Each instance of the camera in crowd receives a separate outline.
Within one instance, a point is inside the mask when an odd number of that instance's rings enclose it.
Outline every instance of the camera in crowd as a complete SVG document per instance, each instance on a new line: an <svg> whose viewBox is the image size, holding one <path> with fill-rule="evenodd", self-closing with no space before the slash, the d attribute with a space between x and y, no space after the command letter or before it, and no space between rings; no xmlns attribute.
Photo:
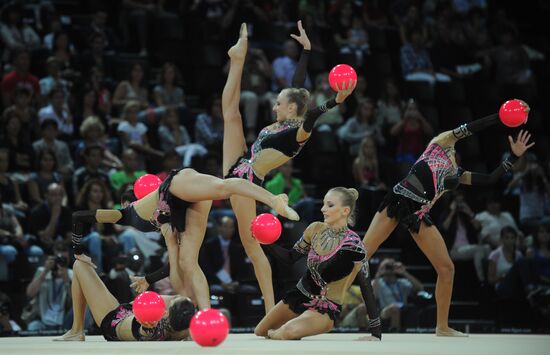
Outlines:
<svg viewBox="0 0 550 355"><path fill-rule="evenodd" d="M59 254L55 256L55 262L52 271L57 271L59 267L64 268L68 267L68 258L61 254Z"/></svg>

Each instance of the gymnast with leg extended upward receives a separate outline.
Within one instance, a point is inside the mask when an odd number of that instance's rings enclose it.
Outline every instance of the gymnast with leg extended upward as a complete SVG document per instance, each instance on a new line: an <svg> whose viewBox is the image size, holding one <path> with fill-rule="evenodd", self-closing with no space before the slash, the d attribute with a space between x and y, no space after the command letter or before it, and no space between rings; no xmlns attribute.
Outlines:
<svg viewBox="0 0 550 355"><path fill-rule="evenodd" d="M302 237L294 246L292 250L285 249L275 244L263 245L264 249L277 260L285 264L290 264L302 257L307 257L308 270L295 287L288 291L283 298L262 320L255 329L256 335L278 340L291 340L328 332L334 327L334 322L339 316L344 295L358 273L365 272L366 262L366 252L359 236L348 228L348 224L353 222L355 205L358 195L357 190L341 187L337 187L328 191L324 198L322 210L325 222L315 222L308 226ZM380 339L379 327L371 330L373 334L372 339ZM366 304L368 309L377 306L372 296Z"/></svg>
<svg viewBox="0 0 550 355"><path fill-rule="evenodd" d="M262 129L250 149L247 148L241 115L239 111L241 80L248 44L246 23L241 25L239 41L227 51L230 58L230 67L227 80L222 95L222 106L224 122L223 161L223 173L226 178L239 177L261 186L266 175L272 170L280 166L297 155L310 137L315 122L322 113L344 101L353 91L355 84L351 81L337 93L336 97L313 109L307 110L309 92L302 88L306 79L307 65L311 44L300 21L298 21L299 35L290 35L304 47L292 83L293 87L282 90L273 109L276 114L276 122ZM251 235L250 225L256 214L256 205L253 200L240 196L233 196L230 200L236 215L241 240L246 252L252 263L264 300L266 312L273 308L274 302L271 268L268 260L257 242Z"/></svg>
<svg viewBox="0 0 550 355"><path fill-rule="evenodd" d="M211 200L226 199L236 194L264 203L289 219L298 221L299 217L295 211L288 206L288 197L283 194L275 196L263 188L243 179L233 178L224 180L209 175L201 174L192 169L173 170L158 189L125 208L117 210L76 211L73 215L73 246L75 257L82 261L91 263L91 259L83 253L81 242L85 223L114 223L122 225L130 225L144 232L158 230L162 224L168 224L177 232L181 234L180 252L177 262L184 272L183 276L186 280L186 287L190 287L189 293L201 309L210 307L208 285L205 277L198 264L198 249L196 250L189 245L201 244L204 237ZM159 279L168 276L171 268L167 267L155 277Z"/></svg>
<svg viewBox="0 0 550 355"><path fill-rule="evenodd" d="M535 144L529 142L531 135L526 131L520 131L516 140L508 137L511 150L510 156L490 174L484 174L466 171L456 165L455 143L459 140L468 137L498 122L498 113L464 124L453 130L443 132L432 139L425 150L412 167L406 177L394 186L381 203L364 237L363 242L371 258L380 245L386 240L397 225L401 224L408 229L416 243L435 269L438 274L435 293L437 306L436 336L467 336L449 327L448 318L452 292L454 273L454 266L450 258L443 238L429 215L430 209L445 192L457 188L459 184L470 185L486 185L494 183L506 172L510 170L517 159ZM529 111L528 105L522 101L525 113Z"/></svg>
<svg viewBox="0 0 550 355"><path fill-rule="evenodd" d="M95 321L107 341L147 341L180 340L188 338L188 327L196 309L190 298L181 295L171 296L162 296L166 306L165 314L160 321L149 323L140 323L134 315L131 303L120 304L103 283L95 271L94 266L84 254L78 254L73 266L73 278L71 287L73 310L74 314L72 327L66 334L53 340L60 341L85 341L84 326L85 311L87 304ZM170 262L177 266L179 249L174 231L169 224L162 224L161 229L166 241ZM183 280L176 267L171 267L170 272L170 280L175 289L183 289Z"/></svg>

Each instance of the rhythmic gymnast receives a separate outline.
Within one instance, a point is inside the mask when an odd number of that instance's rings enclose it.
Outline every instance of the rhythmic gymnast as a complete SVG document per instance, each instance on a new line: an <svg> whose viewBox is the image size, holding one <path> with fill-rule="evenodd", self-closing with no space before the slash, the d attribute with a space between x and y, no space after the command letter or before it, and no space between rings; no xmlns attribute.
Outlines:
<svg viewBox="0 0 550 355"><path fill-rule="evenodd" d="M468 336L451 328L447 325L453 285L454 265L450 258L443 238L429 215L429 211L438 199L446 192L457 188L459 184L470 185L488 185L494 183L506 172L510 171L515 161L535 144L529 142L531 135L526 131L520 131L515 142L510 135L508 138L512 154L490 174L484 174L466 171L457 166L456 161L455 143L459 140L470 136L498 122L498 113L463 125L455 129L441 133L432 139L423 153L414 164L406 177L394 186L381 203L364 237L363 242L371 258L382 242L386 240L397 225L401 224L408 229L416 243L432 264L438 275L436 286L437 319L436 336ZM528 105L522 101L525 112L529 111Z"/></svg>
<svg viewBox="0 0 550 355"><path fill-rule="evenodd" d="M286 292L283 298L261 321L255 329L256 335L278 340L300 339L304 337L325 333L331 330L340 313L344 296L357 274L368 272L366 252L359 236L347 227L353 221L355 205L358 195L357 190L341 187L337 187L328 191L324 198L324 203L321 210L324 216L324 222L315 222L308 226L302 237L290 251L275 244L263 246L265 250L277 260L286 264L293 263L306 255L308 270L295 287ZM378 325L370 328L373 333L369 340L377 340L381 339L379 318ZM372 296L366 303L368 311L377 308L375 300Z"/></svg>
<svg viewBox="0 0 550 355"><path fill-rule="evenodd" d="M251 181L260 186L263 184L264 177L272 170L280 166L297 155L310 137L315 122L322 113L343 102L353 91L355 84L351 80L345 89L340 90L335 97L319 107L307 111L309 93L306 89L298 88L304 86L311 44L300 21L298 21L299 35L290 35L304 47L292 83L293 87L282 90L273 109L276 114L276 122L262 129L257 139L249 150L247 147L239 109L241 80L248 44L246 23L241 25L239 41L227 51L230 58L230 67L227 80L222 95L222 106L224 122L223 161L223 173L226 178L237 177ZM239 234L246 252L252 263L264 300L266 313L275 306L274 300L271 269L269 262L256 240L251 237L250 225L256 214L256 206L253 200L240 196L233 196L230 200L238 222ZM194 249L198 250L201 244L196 244Z"/></svg>
<svg viewBox="0 0 550 355"><path fill-rule="evenodd" d="M299 217L295 211L288 206L288 197L283 194L276 196L246 180L234 178L223 180L209 175L201 174L192 169L183 169L172 171L158 189L123 209L99 209L95 211L78 211L73 214L73 246L75 258L88 263L92 263L91 258L83 254L83 248L81 244L84 227L86 223L114 223L122 225L129 225L145 232L158 230L162 224L168 224L181 235L180 247L183 251L179 254L178 263L183 271L186 285L190 287L189 294L201 309L210 307L208 285L205 277L198 264L198 249L191 248L197 244L201 245L204 238L211 200L226 199L236 194L264 203L289 219L298 221ZM167 276L169 268L165 268Z"/></svg>
<svg viewBox="0 0 550 355"><path fill-rule="evenodd" d="M84 326L85 310L87 304L95 321L107 341L147 341L180 340L188 338L189 334L188 330L190 321L194 314L196 309L190 298L181 295L171 296L162 296L166 306L165 314L159 322L140 323L134 315L131 303L120 304L103 283L95 271L93 263L81 260L87 257L83 254L78 254L73 266L73 276L71 288L74 317L71 329L64 335L53 340L60 341L85 341ZM177 265L179 249L175 234L169 223L161 226L162 233L165 237L170 261L173 265ZM176 289L181 289L183 280L176 267L170 269L170 280Z"/></svg>

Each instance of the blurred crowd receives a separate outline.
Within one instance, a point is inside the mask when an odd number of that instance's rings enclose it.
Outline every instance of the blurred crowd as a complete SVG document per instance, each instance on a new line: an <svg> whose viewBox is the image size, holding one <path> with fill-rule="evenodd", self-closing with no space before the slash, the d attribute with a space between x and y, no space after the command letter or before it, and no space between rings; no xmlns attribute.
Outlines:
<svg viewBox="0 0 550 355"><path fill-rule="evenodd" d="M241 22L247 22L250 44L242 81L241 109L247 142L253 142L261 128L273 121L272 107L280 90L289 86L300 54L299 46L288 34L296 32L296 20L301 19L313 45L306 86L312 93L311 105L318 105L334 95L326 75L335 64L346 63L358 70L358 82L354 93L344 104L330 110L318 120L312 138L300 155L267 178L265 187L274 193L286 193L305 223L285 223L280 243L291 246L309 222L321 219L319 198L332 186L355 186L360 190L358 232L366 230L382 197L409 169L434 134L496 111L506 99L521 98L532 107L527 126L537 144L498 184L485 189L463 188L444 197L433 211L454 262L471 264L466 275L488 299L519 303L542 318L550 318L550 127L547 123L549 39L543 36L543 19L550 9L544 1L531 1L538 11L529 22L519 22L520 15L499 2L486 0L198 0L34 1L2 1L0 16L1 109L0 144L0 332L61 330L71 323L71 212L123 206L136 199L131 189L136 178L151 172L164 179L171 169L189 167L220 177L223 124L220 95L228 68L226 52L235 39ZM237 237L235 217L226 201L214 201L200 260L215 299L234 316L236 325L253 326L248 316L259 297L252 268ZM98 223L88 230L83 242L107 285L122 303L135 297L129 286L133 277L158 268L166 259L164 242L158 233L144 233L130 228ZM398 230L387 246L398 249L400 261L385 257L373 261L376 293L387 330L402 330L419 318L407 298L430 299L430 289L404 265L426 264L409 252L406 232ZM457 144L457 163L469 171L490 172L509 154L507 136L518 132L501 125ZM352 287L340 325L365 327L365 311ZM167 279L153 286L160 292L174 292ZM292 277L275 272L275 283L293 282Z"/></svg>

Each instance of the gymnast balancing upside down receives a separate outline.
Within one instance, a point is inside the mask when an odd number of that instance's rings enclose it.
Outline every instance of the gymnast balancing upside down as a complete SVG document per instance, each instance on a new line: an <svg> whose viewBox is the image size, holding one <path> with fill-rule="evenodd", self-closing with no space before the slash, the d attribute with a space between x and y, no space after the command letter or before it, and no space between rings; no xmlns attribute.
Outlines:
<svg viewBox="0 0 550 355"><path fill-rule="evenodd" d="M341 187L337 187L328 191L324 198L323 206L321 210L324 216L324 222L315 222L308 226L302 237L290 251L275 244L263 246L265 250L277 260L286 264L290 264L307 255L308 269L296 286L287 292L283 298L262 320L255 329L256 335L278 340L300 339L304 337L330 332L341 311L341 305L345 294L359 271L367 272L366 252L360 237L347 226L353 221L355 204L358 196L357 190ZM378 325L370 328L373 333L369 340L377 340L381 339L379 318ZM366 304L368 309L377 308L375 298L371 297Z"/></svg>
<svg viewBox="0 0 550 355"><path fill-rule="evenodd" d="M180 247L182 251L177 260L186 281L185 286L185 293L193 298L201 309L210 307L208 285L205 277L198 264L198 255L199 249L191 247L202 243L205 233L208 215L212 199L226 199L237 194L265 203L282 215L293 220L299 220L297 213L288 206L288 197L283 194L276 196L246 180L234 178L223 180L209 175L201 174L192 169L173 170L158 189L125 208L119 210L101 209L94 211L78 211L73 214L73 246L75 257L80 260L91 263L91 259L87 256L82 254L83 250L81 243L84 228L86 223L116 223L122 225L130 225L144 232L158 230L161 225L168 224L181 235ZM166 276L170 268L166 268Z"/></svg>
<svg viewBox="0 0 550 355"><path fill-rule="evenodd" d="M467 336L449 327L448 318L452 292L454 273L454 265L450 258L443 238L429 215L430 209L445 192L457 188L459 184L470 185L486 185L494 183L506 172L512 169L514 162L526 152L534 143L529 144L530 134L526 131L520 131L515 142L510 135L508 138L511 150L510 156L490 174L484 174L466 171L457 166L456 161L455 143L459 140L467 137L498 122L498 113L462 125L455 129L441 133L432 139L425 150L412 167L406 177L394 186L381 203L364 237L363 242L371 258L378 248L389 236L399 223L408 229L416 243L435 269L438 276L435 290L437 310L436 336ZM529 111L528 105L522 101L525 112Z"/></svg>
<svg viewBox="0 0 550 355"><path fill-rule="evenodd" d="M85 341L84 322L86 305L88 305L95 321L99 327L105 339L109 341L145 341L182 340L188 338L189 334L188 330L190 321L194 314L196 309L190 298L181 295L171 296L162 296L166 306L165 314L160 321L149 323L140 323L134 315L131 303L120 304L103 283L95 271L92 262L79 260L88 258L84 254L78 254L73 266L74 273L71 288L74 315L71 329L64 335L53 340L62 341ZM179 249L175 232L168 223L161 226L162 233L165 238L170 262L174 265L178 265ZM177 266L170 269L170 280L175 289L183 289L183 277L179 274Z"/></svg>
<svg viewBox="0 0 550 355"><path fill-rule="evenodd" d="M298 21L299 35L290 35L304 47L292 82L293 88L282 89L272 110L276 113L276 122L262 129L253 145L248 150L246 143L239 106L242 75L248 44L246 23L241 25L240 36L236 44L229 49L230 65L228 76L222 95L222 106L224 122L223 161L223 173L226 178L237 177L248 180L261 186L266 175L272 170L280 166L297 155L310 137L315 122L321 114L341 103L350 95L356 85L352 81L338 92L335 98L316 108L308 110L309 92L302 88L306 80L307 65L311 44L300 21ZM269 262L258 243L251 235L250 225L256 214L256 202L243 196L232 196L230 200L237 219L240 238L247 254L252 262L257 280L264 299L266 313L275 306L274 300L271 269ZM198 250L200 243L194 246Z"/></svg>

